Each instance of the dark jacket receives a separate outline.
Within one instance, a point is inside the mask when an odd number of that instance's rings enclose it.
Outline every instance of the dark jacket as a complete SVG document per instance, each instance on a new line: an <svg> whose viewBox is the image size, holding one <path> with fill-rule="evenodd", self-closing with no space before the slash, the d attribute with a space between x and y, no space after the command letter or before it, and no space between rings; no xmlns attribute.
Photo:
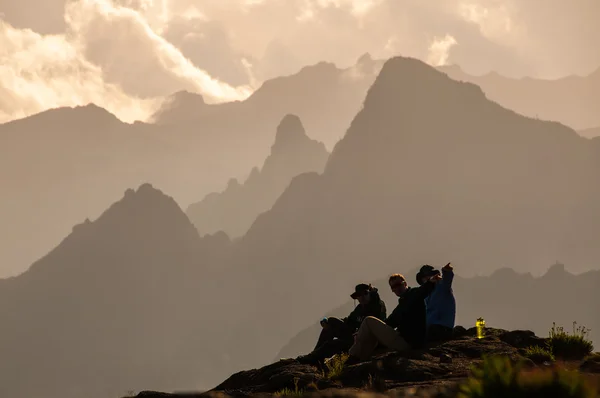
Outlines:
<svg viewBox="0 0 600 398"><path fill-rule="evenodd" d="M396 328L399 333L411 347L416 348L422 347L426 340L426 314L425 299L433 290L435 284L431 282L427 282L417 288L410 288L399 298L398 305L385 321L390 327Z"/></svg>
<svg viewBox="0 0 600 398"><path fill-rule="evenodd" d="M359 304L355 308L347 317L342 319L349 329L350 329L354 332L358 330L364 318L371 316L378 318L383 321L386 319L386 307L384 302L380 297L377 288L373 288L370 293L371 297L369 303L365 306Z"/></svg>

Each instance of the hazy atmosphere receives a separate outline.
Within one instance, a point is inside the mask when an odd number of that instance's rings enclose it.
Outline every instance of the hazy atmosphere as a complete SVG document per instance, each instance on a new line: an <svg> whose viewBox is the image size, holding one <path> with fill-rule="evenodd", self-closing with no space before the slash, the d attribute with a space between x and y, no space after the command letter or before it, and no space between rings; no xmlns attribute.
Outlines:
<svg viewBox="0 0 600 398"><path fill-rule="evenodd" d="M1 0L0 7L1 94L0 121L8 121L54 107L79 105L93 102L115 114L123 121L146 120L163 97L181 90L201 93L212 102L244 99L267 79L294 73L303 66L323 61L333 62L340 67L350 66L362 53L369 52L374 58L386 58L399 54L418 58L434 64L458 64L468 73L479 75L492 71L512 77L556 78L571 75L588 75L600 66L600 53L598 49L600 4L594 0L580 0L574 3L557 0L508 1L486 0L417 1L373 0L74 0L25 0L21 1Z"/></svg>
<svg viewBox="0 0 600 398"><path fill-rule="evenodd" d="M345 317L358 304L348 297L360 282L377 286L391 314L401 294L393 292L391 274L402 273L408 286L420 287L415 276L425 263L441 269L451 261L456 299L456 324L472 329L481 315L491 328L532 331L545 339L554 321L571 331L572 321L591 329L588 338L600 347L600 183L600 2L596 0L561 1L431 0L0 0L0 315L3 320L0 335L0 397L120 397L140 391L224 390L262 392L261 388L227 379L231 374L311 352L322 330L322 317Z"/></svg>

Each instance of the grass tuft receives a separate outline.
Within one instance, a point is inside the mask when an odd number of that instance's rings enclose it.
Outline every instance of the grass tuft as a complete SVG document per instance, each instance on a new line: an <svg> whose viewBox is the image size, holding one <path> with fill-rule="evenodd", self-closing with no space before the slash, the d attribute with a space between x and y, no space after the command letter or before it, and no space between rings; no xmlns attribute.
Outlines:
<svg viewBox="0 0 600 398"><path fill-rule="evenodd" d="M571 334L565 331L562 326L557 327L555 322L550 330L548 343L550 351L557 357L565 359L582 359L591 353L592 353L594 347L588 337L591 330L582 326L577 326L577 322L573 322L573 330Z"/></svg>

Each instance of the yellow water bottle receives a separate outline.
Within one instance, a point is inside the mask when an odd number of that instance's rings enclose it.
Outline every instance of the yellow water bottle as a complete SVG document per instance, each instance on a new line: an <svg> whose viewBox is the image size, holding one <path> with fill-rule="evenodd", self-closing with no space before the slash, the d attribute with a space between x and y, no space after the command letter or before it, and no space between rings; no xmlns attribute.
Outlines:
<svg viewBox="0 0 600 398"><path fill-rule="evenodd" d="M481 317L476 320L476 324L477 338L480 339L484 337L485 320Z"/></svg>

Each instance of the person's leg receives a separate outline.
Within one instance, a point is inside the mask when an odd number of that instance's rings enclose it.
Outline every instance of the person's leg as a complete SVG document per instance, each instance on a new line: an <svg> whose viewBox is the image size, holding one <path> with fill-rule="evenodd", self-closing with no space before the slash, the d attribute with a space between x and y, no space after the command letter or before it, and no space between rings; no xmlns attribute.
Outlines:
<svg viewBox="0 0 600 398"><path fill-rule="evenodd" d="M364 361L369 358L379 342L389 348L400 351L409 349L410 347L406 342L394 329L375 317L367 317L361 325L357 334L355 343L349 350L350 355Z"/></svg>
<svg viewBox="0 0 600 398"><path fill-rule="evenodd" d="M340 339L347 339L351 338L354 331L349 328L346 323L340 319L333 317L329 317L327 323L330 330L333 336Z"/></svg>
<svg viewBox="0 0 600 398"><path fill-rule="evenodd" d="M397 331L386 324L382 321L376 318L372 318L368 324L370 329L372 333L376 338L379 343L391 349L398 351L404 351L410 349L411 347Z"/></svg>
<svg viewBox="0 0 600 398"><path fill-rule="evenodd" d="M329 358L333 356L347 351L351 345L351 341L347 340L339 339L335 339L330 341L325 342L322 346L308 354L297 358L298 361L303 364L308 364L318 366L323 366L325 359Z"/></svg>
<svg viewBox="0 0 600 398"><path fill-rule="evenodd" d="M337 337L339 338L342 333L343 329L345 325L343 321L338 318L332 317L327 318L327 324L322 329L317 342L314 349L315 350L319 349L321 346Z"/></svg>

